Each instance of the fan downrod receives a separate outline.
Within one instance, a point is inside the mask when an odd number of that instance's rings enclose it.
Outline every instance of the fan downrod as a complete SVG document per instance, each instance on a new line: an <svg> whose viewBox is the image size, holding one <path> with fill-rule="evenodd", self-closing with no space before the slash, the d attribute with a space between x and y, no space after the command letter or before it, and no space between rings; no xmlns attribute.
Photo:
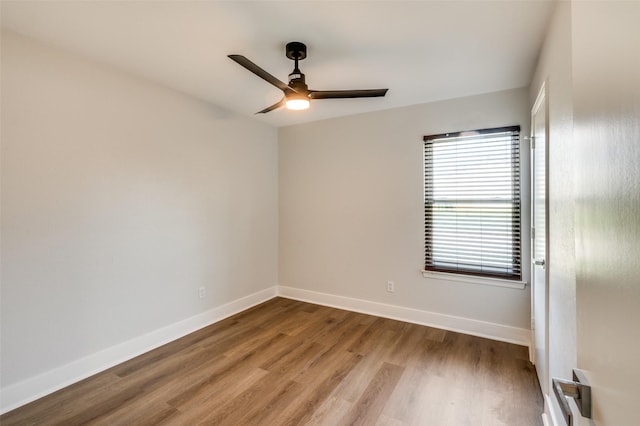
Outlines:
<svg viewBox="0 0 640 426"><path fill-rule="evenodd" d="M307 48L305 44L300 42L291 42L286 44L286 57L294 61L301 60L305 59L307 55Z"/></svg>

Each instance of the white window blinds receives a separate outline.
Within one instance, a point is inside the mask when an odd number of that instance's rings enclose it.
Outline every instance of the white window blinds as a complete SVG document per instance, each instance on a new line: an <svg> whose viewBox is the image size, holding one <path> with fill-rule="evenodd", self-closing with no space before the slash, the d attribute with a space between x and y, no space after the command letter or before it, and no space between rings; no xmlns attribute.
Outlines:
<svg viewBox="0 0 640 426"><path fill-rule="evenodd" d="M425 227L425 270L495 277L517 280L521 280L521 223L519 126L427 136L424 137Z"/></svg>

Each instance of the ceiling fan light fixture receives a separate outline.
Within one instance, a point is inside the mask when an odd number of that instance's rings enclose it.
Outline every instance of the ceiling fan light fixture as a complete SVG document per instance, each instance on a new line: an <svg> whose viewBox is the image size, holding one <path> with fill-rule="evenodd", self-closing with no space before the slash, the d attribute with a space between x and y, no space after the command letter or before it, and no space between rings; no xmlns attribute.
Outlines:
<svg viewBox="0 0 640 426"><path fill-rule="evenodd" d="M309 108L310 104L310 100L306 96L302 95L292 95L287 98L286 103L286 108L290 110L305 110Z"/></svg>

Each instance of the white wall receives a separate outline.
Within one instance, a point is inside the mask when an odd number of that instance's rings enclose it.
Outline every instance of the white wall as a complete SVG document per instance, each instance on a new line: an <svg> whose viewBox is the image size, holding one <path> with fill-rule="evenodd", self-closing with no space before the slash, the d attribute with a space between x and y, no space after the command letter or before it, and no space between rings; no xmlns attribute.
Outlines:
<svg viewBox="0 0 640 426"><path fill-rule="evenodd" d="M558 2L545 39L535 74L530 87L530 108L532 108L542 83L546 81L547 92L549 137L548 141L549 241L549 250L547 262L548 277L549 341L549 376L568 379L572 377L572 369L576 367L576 363L575 236L574 216L575 210L573 177L575 149L573 139L572 98L571 33L571 2ZM550 385L545 391L550 397L548 401L556 419L561 419L557 402Z"/></svg>
<svg viewBox="0 0 640 426"><path fill-rule="evenodd" d="M593 412L595 425L634 425L639 423L638 404L640 400L640 333L638 329L640 322L640 24L640 2L588 2L576 1L572 5L574 132L575 145L576 247L576 277L578 366L585 370L593 387Z"/></svg>
<svg viewBox="0 0 640 426"><path fill-rule="evenodd" d="M423 317L446 321L451 316L516 328L527 335L530 322L530 294L528 286L523 290L422 277L424 253L423 175L422 142L423 135L518 124L522 126L522 135L529 134L528 90L524 88L490 94L451 100L282 128L279 133L280 160L280 222L279 271L280 285L299 290L298 294L313 296L312 291L443 315ZM528 216L529 212L528 143L522 142L523 182L524 277L529 275ZM392 294L386 292L387 279L395 282L396 292Z"/></svg>
<svg viewBox="0 0 640 426"><path fill-rule="evenodd" d="M274 286L277 282L278 182L276 129L232 114L160 86L35 43L14 34L2 33L2 207L1 380L3 390L98 352ZM206 298L198 299L198 287L206 287Z"/></svg>

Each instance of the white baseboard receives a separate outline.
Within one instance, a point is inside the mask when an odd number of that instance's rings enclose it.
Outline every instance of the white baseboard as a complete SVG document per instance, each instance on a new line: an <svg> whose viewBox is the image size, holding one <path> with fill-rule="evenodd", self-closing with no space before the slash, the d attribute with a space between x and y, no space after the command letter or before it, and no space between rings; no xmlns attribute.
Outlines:
<svg viewBox="0 0 640 426"><path fill-rule="evenodd" d="M543 391L544 401L544 406L543 421L545 424L545 426L557 426L560 424L556 418L552 403L551 404L550 396Z"/></svg>
<svg viewBox="0 0 640 426"><path fill-rule="evenodd" d="M109 368L205 327L272 298L277 295L277 287L274 286L225 304L202 313L106 349L39 375L6 387L0 390L0 414L7 412Z"/></svg>
<svg viewBox="0 0 640 426"><path fill-rule="evenodd" d="M285 286L278 286L278 295L282 297L378 316L423 325L439 328L462 333L525 346L530 346L530 330L493 323L409 308L347 297L334 295Z"/></svg>

